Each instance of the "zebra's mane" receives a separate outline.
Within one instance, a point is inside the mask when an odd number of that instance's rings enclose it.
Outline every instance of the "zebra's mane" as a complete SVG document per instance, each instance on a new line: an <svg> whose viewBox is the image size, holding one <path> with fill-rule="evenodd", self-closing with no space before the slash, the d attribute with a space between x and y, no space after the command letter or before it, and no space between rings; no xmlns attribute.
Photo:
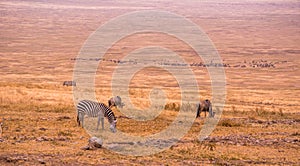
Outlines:
<svg viewBox="0 0 300 166"><path fill-rule="evenodd" d="M115 119L116 121L116 117L113 111L107 106L103 103L99 103L100 107L104 107L105 108L104 117L107 117L110 123L112 123ZM113 119L111 119L108 117L108 113L110 113L111 116L112 114Z"/></svg>

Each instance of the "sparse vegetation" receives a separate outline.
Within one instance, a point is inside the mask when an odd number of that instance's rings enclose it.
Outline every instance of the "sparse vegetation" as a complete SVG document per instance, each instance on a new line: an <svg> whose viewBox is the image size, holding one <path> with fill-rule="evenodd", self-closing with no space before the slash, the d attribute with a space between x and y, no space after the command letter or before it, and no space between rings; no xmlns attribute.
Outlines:
<svg viewBox="0 0 300 166"><path fill-rule="evenodd" d="M282 118L284 115L284 114L282 110L282 108L280 108L279 110L279 114Z"/></svg>
<svg viewBox="0 0 300 166"><path fill-rule="evenodd" d="M202 143L201 146L204 150L214 151L215 150L217 146L216 147L216 143L211 142L209 143Z"/></svg>
<svg viewBox="0 0 300 166"><path fill-rule="evenodd" d="M58 136L72 136L72 133L69 131L60 131L58 134Z"/></svg>
<svg viewBox="0 0 300 166"><path fill-rule="evenodd" d="M299 135L300 111L299 68L299 28L299 6L290 0L276 2L255 0L251 5L242 0L235 2L243 11L228 2L221 3L196 1L191 2L171 1L167 3L159 0L154 5L148 6L149 2L141 1L122 2L114 1L102 1L66 2L54 0L50 2L22 1L12 2L5 0L1 2L0 75L0 119L5 119L0 132L0 165L142 165L295 165L299 165ZM78 127L73 99L72 87L63 86L63 81L72 79L76 56L89 35L101 24L116 16L141 9L157 9L157 8L175 11L203 28L215 45L223 62L218 63L213 61L203 62L206 58L198 56L188 42L169 33L134 33L114 43L105 54L101 62L99 58L83 60L88 63L96 60L99 64L95 79L96 96L98 100L107 103L107 99L112 96L112 76L120 64L131 53L142 48L157 46L173 51L185 61L197 80L200 92L191 92L214 101L219 94L214 94L213 83L220 83L211 81L214 76L210 69L220 69L224 67L226 75L226 90L225 105L218 124L212 133L203 142L197 141L204 124L213 119L201 117L195 120L190 130L171 148L153 155L140 157L120 155L103 148L90 151L81 150L90 136L84 129ZM117 129L128 134L145 137L167 129L177 116L180 109L186 112L196 110L195 106L187 101L181 104L180 100L183 98L177 77L163 67L173 67L183 64L167 58L161 61L165 65L144 68L135 73L128 86L130 99L133 105L142 110L151 106L152 102L149 97L153 88L161 89L167 99L164 105L153 105L161 113L152 120L138 121L126 115L120 110L113 108L118 118ZM160 101L163 95L158 91L151 95L159 95L155 100ZM125 60L133 65L139 62ZM81 90L86 93L92 92L86 89ZM130 142L130 145L135 146L137 142ZM183 79L190 81L184 74ZM148 58L146 53L143 58ZM180 120L179 125L184 125ZM142 116L145 112L139 112Z"/></svg>
<svg viewBox="0 0 300 166"><path fill-rule="evenodd" d="M269 111L268 113L267 111L262 108L264 107L259 107L261 108L255 108L255 112L256 112L258 116L268 116L269 115Z"/></svg>
<svg viewBox="0 0 300 166"><path fill-rule="evenodd" d="M295 132L290 135L292 136L300 136L300 133L299 132Z"/></svg>
<svg viewBox="0 0 300 166"><path fill-rule="evenodd" d="M233 121L233 120L228 119L224 119L220 121L219 124L220 126L229 127L238 127L242 126L242 124L238 122Z"/></svg>
<svg viewBox="0 0 300 166"><path fill-rule="evenodd" d="M164 109L166 110L170 110L179 111L180 109L180 105L177 103L168 103L166 104Z"/></svg>

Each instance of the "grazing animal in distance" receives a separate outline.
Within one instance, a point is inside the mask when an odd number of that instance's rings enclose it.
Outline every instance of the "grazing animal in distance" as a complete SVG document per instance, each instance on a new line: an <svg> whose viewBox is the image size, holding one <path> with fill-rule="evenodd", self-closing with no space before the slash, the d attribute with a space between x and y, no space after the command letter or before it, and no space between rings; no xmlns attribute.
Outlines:
<svg viewBox="0 0 300 166"><path fill-rule="evenodd" d="M107 118L110 124L110 129L112 132L116 132L116 125L117 121L115 116L112 110L104 104L88 100L81 100L77 105L77 121L79 126L81 125L83 128L84 120L84 116L86 115L90 117L98 117L97 125L97 129L96 129L97 131L100 123L101 120L102 128L103 130L104 128L104 117L108 117Z"/></svg>
<svg viewBox="0 0 300 166"><path fill-rule="evenodd" d="M216 112L212 112L212 105L210 101L211 100L205 99L207 100L201 100L197 105L197 111L196 118L198 117L202 117L200 116L201 112L204 112L205 114L205 118L206 116L206 112L209 112L209 117L214 117L215 113Z"/></svg>
<svg viewBox="0 0 300 166"><path fill-rule="evenodd" d="M76 82L74 81L64 81L63 84L63 86L76 86Z"/></svg>
<svg viewBox="0 0 300 166"><path fill-rule="evenodd" d="M124 108L122 107L126 105L123 103L122 104L122 100L120 96L116 96L111 98L108 100L109 109L110 108L114 107L113 106L122 108Z"/></svg>

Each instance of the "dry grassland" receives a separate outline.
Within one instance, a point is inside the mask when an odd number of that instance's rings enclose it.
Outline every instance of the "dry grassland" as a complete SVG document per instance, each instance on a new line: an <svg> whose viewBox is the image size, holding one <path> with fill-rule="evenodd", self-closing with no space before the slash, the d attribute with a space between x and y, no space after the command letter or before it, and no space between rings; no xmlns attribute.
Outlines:
<svg viewBox="0 0 300 166"><path fill-rule="evenodd" d="M238 0L233 2L191 1L187 3L183 1L133 1L129 3L114 1L60 1L52 0L48 2L24 1L0 1L0 123L3 122L0 143L0 165L88 165L92 164L135 165L268 165L299 165L300 135L299 127L300 123L300 62L299 1L288 1L270 0L243 2ZM223 113L217 126L209 137L200 143L197 138L205 120L204 118L196 119L188 133L175 145L164 151L153 155L136 157L117 154L104 148L87 151L81 149L90 137L85 130L79 127L76 122L76 112L73 102L72 88L61 85L65 80L72 80L74 60L86 38L102 24L114 17L130 11L135 11L141 9L159 9L171 11L186 17L202 27L212 40L219 52L225 66L227 95ZM129 86L129 95L134 106L140 109L150 108L151 103L148 98L152 88L162 88L168 100L161 112L154 120L138 121L128 118L117 109L113 108L118 120L117 126L118 130L138 136L146 136L154 134L166 128L177 117L179 108L194 109L194 107L180 105L181 93L175 78L166 70L150 67L137 72L132 79ZM190 64L199 85L201 98L211 98L211 83L207 69L199 64L204 62L199 58L195 58L195 54L189 46L174 37L159 33L148 33L131 35L114 44L105 55L106 61L100 61L95 80L97 101L106 103L112 95L111 76L117 65L113 60L120 59L136 49L156 44L176 52Z"/></svg>

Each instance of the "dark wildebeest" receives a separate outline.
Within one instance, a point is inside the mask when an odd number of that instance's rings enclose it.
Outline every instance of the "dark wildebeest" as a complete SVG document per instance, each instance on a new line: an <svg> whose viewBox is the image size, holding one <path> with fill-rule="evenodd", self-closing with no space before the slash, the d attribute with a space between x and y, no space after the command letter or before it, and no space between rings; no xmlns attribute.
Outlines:
<svg viewBox="0 0 300 166"><path fill-rule="evenodd" d="M63 86L76 86L76 82L74 81L64 81L63 84Z"/></svg>
<svg viewBox="0 0 300 166"><path fill-rule="evenodd" d="M114 107L112 106L123 108L123 106L126 104L122 103L121 97L117 96L114 97L110 98L108 101L109 108Z"/></svg>
<svg viewBox="0 0 300 166"><path fill-rule="evenodd" d="M207 100L201 100L197 105L197 110L196 119L197 117L201 117L200 114L202 112L204 112L205 113L205 117L206 117L206 112L209 112L209 117L214 117L215 113L216 112L212 112L212 105L210 101L211 100L205 99Z"/></svg>

